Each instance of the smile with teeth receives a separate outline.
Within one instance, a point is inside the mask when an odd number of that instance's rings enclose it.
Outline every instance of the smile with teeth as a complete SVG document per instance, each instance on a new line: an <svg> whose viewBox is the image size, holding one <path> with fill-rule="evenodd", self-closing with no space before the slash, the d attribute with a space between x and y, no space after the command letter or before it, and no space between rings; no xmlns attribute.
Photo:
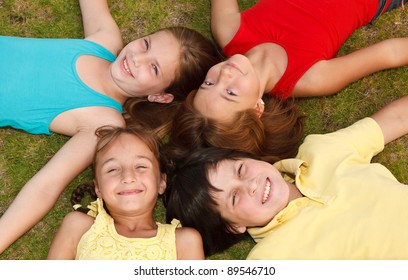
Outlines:
<svg viewBox="0 0 408 280"><path fill-rule="evenodd" d="M269 196L270 192L271 184L268 178L266 181L266 183L265 188L262 200L262 203L265 203Z"/></svg>
<svg viewBox="0 0 408 280"><path fill-rule="evenodd" d="M128 72L131 76L132 74L129 68L126 57L123 62L124 67L127 73Z"/></svg>
<svg viewBox="0 0 408 280"><path fill-rule="evenodd" d="M118 195L132 195L137 194L143 192L140 190L135 189L131 189L129 190L124 190L119 192Z"/></svg>

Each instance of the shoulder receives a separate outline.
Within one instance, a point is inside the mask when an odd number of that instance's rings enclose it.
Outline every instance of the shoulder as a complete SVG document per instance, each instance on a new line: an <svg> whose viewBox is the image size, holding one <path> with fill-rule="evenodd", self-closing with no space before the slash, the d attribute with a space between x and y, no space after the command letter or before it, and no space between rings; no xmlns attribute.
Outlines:
<svg viewBox="0 0 408 280"><path fill-rule="evenodd" d="M326 161L329 154L330 156L330 161L334 163L336 157L338 160L348 158L352 155L363 158L367 161L371 160L373 156L379 153L384 147L384 142L381 130L376 122L371 118L364 118L349 126L327 134L322 134L308 135L299 149L298 157L304 160L308 160L309 157L318 158Z"/></svg>
<svg viewBox="0 0 408 280"><path fill-rule="evenodd" d="M202 239L201 236L198 231L193 228L185 227L181 227L183 228L177 228L176 231L176 239L181 239L184 241L182 242L187 242L192 241L190 242L199 241L201 242Z"/></svg>
<svg viewBox="0 0 408 280"><path fill-rule="evenodd" d="M63 224L69 225L69 227L74 229L76 230L87 229L92 226L93 222L94 222L94 218L84 213L77 211L72 211L65 216L63 220Z"/></svg>
<svg viewBox="0 0 408 280"><path fill-rule="evenodd" d="M80 237L91 228L95 220L94 218L84 213L77 211L73 211L66 215L64 219L61 228L65 232L66 236L67 234L71 236L76 239L77 239L76 242L79 242Z"/></svg>
<svg viewBox="0 0 408 280"><path fill-rule="evenodd" d="M204 253L202 240L201 236L198 231L192 228L185 227L181 228L176 228L176 243L178 259L204 259Z"/></svg>
<svg viewBox="0 0 408 280"><path fill-rule="evenodd" d="M53 120L50 126L50 130L56 133L72 136L80 132L82 134L87 133L93 136L96 129L100 127L105 125L125 127L125 121L121 113L114 108L99 106L94 106L92 107L87 107L74 109L60 114Z"/></svg>
<svg viewBox="0 0 408 280"><path fill-rule="evenodd" d="M102 124L119 125L123 125L125 124L124 119L122 115L122 113L115 109L110 107L100 106L95 106L91 107L87 107L82 109L87 112L83 114L83 117L89 122L95 123L96 122Z"/></svg>
<svg viewBox="0 0 408 280"><path fill-rule="evenodd" d="M92 113L92 117L93 123L96 123L98 128L99 127L103 125L119 126L124 127L125 125L125 121L121 113L115 109L107 107L93 107Z"/></svg>
<svg viewBox="0 0 408 280"><path fill-rule="evenodd" d="M59 232L63 235L73 239L79 239L92 225L94 221L94 218L87 215L83 213L76 211L74 211L69 213L64 217Z"/></svg>
<svg viewBox="0 0 408 280"><path fill-rule="evenodd" d="M330 94L332 81L328 79L331 70L330 67L330 62L327 60L319 60L313 64L310 68L306 70L297 82L292 93L292 95L295 97L322 96Z"/></svg>

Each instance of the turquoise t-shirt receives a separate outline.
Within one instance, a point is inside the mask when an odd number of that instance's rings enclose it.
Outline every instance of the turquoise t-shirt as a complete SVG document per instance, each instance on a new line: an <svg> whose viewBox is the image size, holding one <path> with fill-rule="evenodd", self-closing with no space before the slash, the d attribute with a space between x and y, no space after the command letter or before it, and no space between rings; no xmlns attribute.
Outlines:
<svg viewBox="0 0 408 280"><path fill-rule="evenodd" d="M82 39L52 39L0 36L0 127L10 126L14 128L23 130L32 134L51 134L49 126L54 118L65 111L77 108L92 106L103 106L110 107L122 112L121 104L109 97L97 92L90 88L81 81L77 73L75 64L80 55L92 55L113 62L116 57L109 51L96 43Z"/></svg>

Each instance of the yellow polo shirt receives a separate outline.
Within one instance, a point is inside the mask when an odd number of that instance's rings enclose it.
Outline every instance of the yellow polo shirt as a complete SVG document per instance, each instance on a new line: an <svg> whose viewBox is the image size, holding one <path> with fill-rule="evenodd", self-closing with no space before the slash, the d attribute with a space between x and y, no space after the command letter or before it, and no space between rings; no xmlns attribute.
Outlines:
<svg viewBox="0 0 408 280"><path fill-rule="evenodd" d="M283 160L274 165L285 174L285 179L292 177L304 197L292 201L265 227L247 229L257 243L248 256L248 259L408 259L408 186L398 182L388 169L377 163L370 163L372 157L381 151L384 146L382 131L376 122L370 118L365 118L347 128L328 134L307 136L295 159Z"/></svg>

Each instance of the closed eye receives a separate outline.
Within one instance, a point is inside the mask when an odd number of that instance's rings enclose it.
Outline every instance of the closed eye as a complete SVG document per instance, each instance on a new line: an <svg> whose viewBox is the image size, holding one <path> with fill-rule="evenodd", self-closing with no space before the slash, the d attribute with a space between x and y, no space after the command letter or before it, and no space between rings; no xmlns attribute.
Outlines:
<svg viewBox="0 0 408 280"><path fill-rule="evenodd" d="M145 169L148 167L144 165L137 165L135 168L139 170Z"/></svg>
<svg viewBox="0 0 408 280"><path fill-rule="evenodd" d="M147 39L143 39L145 46L145 50L148 50L149 48L149 41L148 43Z"/></svg>
<svg viewBox="0 0 408 280"><path fill-rule="evenodd" d="M238 177L241 177L242 170L243 166L243 164L241 163L238 168L237 173Z"/></svg>
<svg viewBox="0 0 408 280"><path fill-rule="evenodd" d="M232 195L232 205L234 206L236 201L236 197L237 193L235 191Z"/></svg>

